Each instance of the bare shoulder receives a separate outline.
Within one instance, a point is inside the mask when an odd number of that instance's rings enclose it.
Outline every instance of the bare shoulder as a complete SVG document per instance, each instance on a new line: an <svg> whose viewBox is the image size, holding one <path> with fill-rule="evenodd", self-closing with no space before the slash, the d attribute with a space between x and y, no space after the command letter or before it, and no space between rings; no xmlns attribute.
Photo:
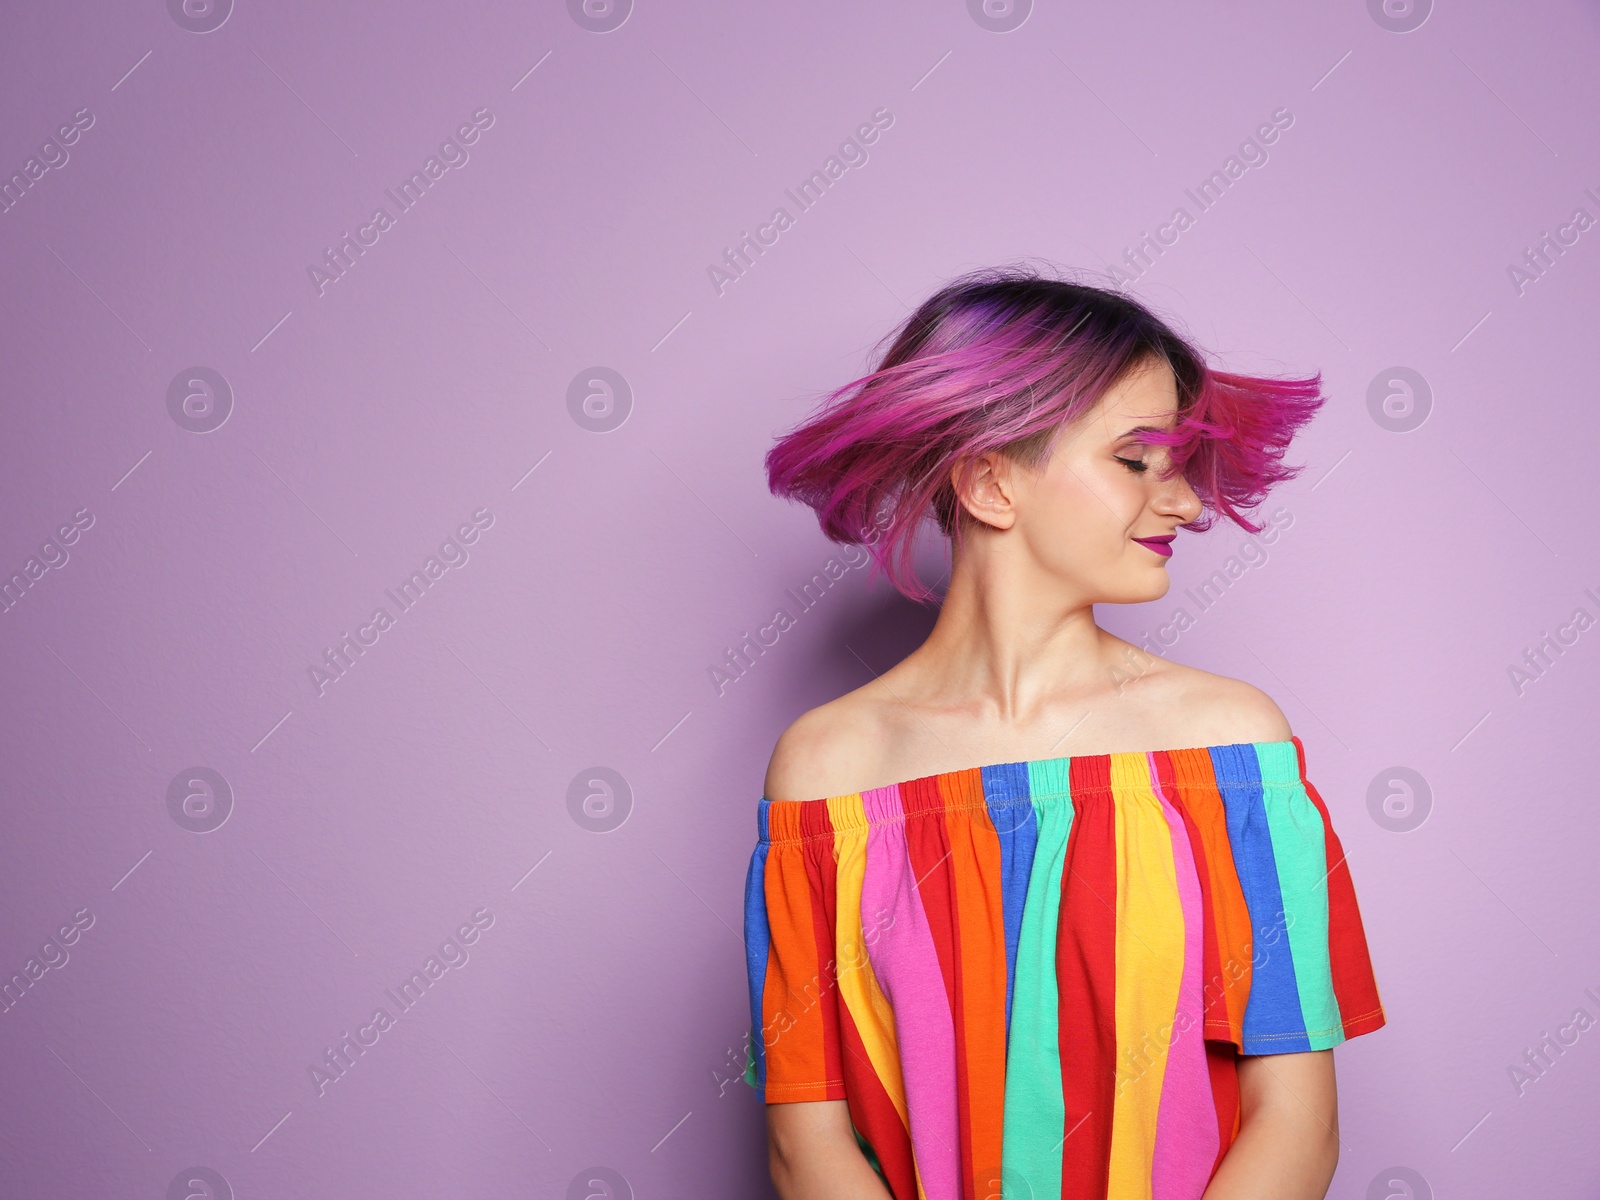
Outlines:
<svg viewBox="0 0 1600 1200"><path fill-rule="evenodd" d="M1162 691L1160 699L1165 710L1184 714L1185 735L1181 743L1195 747L1237 743L1286 741L1292 737L1292 729L1280 707L1270 695L1252 683L1169 661L1156 678Z"/></svg>
<svg viewBox="0 0 1600 1200"><path fill-rule="evenodd" d="M872 703L854 691L804 713L785 729L776 742L766 773L763 795L773 800L804 800L849 794L872 769L872 747L880 743L882 731L879 718Z"/></svg>

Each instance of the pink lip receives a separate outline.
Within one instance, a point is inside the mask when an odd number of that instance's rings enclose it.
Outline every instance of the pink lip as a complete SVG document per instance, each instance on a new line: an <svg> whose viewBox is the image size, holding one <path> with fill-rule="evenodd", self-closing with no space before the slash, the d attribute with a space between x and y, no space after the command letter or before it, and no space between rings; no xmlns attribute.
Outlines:
<svg viewBox="0 0 1600 1200"><path fill-rule="evenodd" d="M1170 544L1175 538L1175 533L1156 537L1142 538L1132 538L1138 543L1147 547L1163 557L1170 557L1173 552Z"/></svg>

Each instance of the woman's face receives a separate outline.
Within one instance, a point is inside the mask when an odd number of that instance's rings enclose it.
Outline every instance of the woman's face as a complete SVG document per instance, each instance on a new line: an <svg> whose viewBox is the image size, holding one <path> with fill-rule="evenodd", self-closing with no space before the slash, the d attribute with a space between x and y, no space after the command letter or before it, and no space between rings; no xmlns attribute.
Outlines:
<svg viewBox="0 0 1600 1200"><path fill-rule="evenodd" d="M1171 551L1177 526L1198 518L1203 508L1197 495L1182 475L1161 478L1171 468L1166 447L1141 443L1139 427L1170 428L1178 415L1177 381L1166 363L1152 358L1130 372L1091 410L1062 433L1051 456L1035 471L1020 469L1011 474L1015 519L1012 527L1045 574L1054 578L1070 593L1091 602L1136 603L1158 598L1168 591L1167 555L1136 539L1156 539L1155 545Z"/></svg>

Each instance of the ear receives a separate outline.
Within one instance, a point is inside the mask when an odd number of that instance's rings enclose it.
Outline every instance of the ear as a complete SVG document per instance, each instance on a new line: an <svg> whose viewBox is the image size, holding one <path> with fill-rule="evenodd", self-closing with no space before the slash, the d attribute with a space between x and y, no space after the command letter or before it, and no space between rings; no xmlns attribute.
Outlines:
<svg viewBox="0 0 1600 1200"><path fill-rule="evenodd" d="M1015 503L1016 484L1015 465L1002 454L991 452L955 464L951 469L950 480L960 506L983 525L1002 530L1011 528L1017 518Z"/></svg>

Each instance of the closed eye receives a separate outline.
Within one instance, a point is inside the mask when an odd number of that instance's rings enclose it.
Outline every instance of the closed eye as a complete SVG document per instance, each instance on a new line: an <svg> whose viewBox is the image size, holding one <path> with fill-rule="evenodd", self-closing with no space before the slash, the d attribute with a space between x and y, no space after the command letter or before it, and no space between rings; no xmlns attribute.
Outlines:
<svg viewBox="0 0 1600 1200"><path fill-rule="evenodd" d="M1118 461L1122 463L1135 472L1140 473L1149 470L1149 465L1141 460L1130 459L1119 456L1112 456Z"/></svg>

